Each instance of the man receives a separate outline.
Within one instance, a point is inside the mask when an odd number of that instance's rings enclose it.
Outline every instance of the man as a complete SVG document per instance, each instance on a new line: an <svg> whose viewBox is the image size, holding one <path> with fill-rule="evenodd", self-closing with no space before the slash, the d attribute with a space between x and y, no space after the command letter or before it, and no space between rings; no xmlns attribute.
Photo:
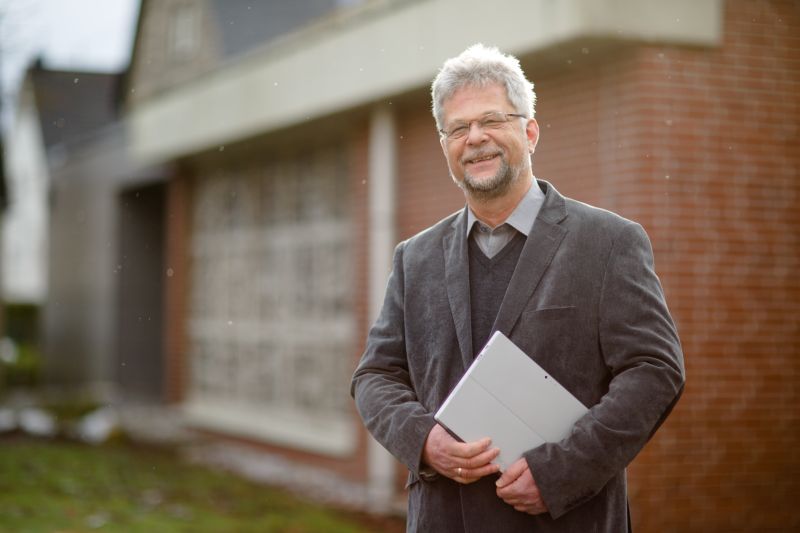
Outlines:
<svg viewBox="0 0 800 533"><path fill-rule="evenodd" d="M534 115L535 93L515 58L477 44L445 63L432 85L433 112L452 178L465 193L467 207L397 246L383 308L368 337L366 350L353 377L352 392L365 425L375 438L409 468L408 530L429 532L554 531L618 533L629 529L625 470L670 411L683 390L684 374L680 344L653 266L652 248L641 226L616 215L561 196L551 184L534 178L530 161L540 134ZM435 422L433 416L493 332L500 330L590 409L563 440L533 448L501 474L493 461L499 452L488 439L461 443Z"/></svg>

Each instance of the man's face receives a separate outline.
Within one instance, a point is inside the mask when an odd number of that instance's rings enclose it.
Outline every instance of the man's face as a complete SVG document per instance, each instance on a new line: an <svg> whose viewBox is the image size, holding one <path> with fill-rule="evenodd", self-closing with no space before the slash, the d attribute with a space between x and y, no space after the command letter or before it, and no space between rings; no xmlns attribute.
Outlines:
<svg viewBox="0 0 800 533"><path fill-rule="evenodd" d="M483 88L466 86L456 91L443 105L444 129L449 130L454 123L471 123L467 136L457 139L441 138L441 144L447 160L451 175L456 183L475 199L495 198L504 195L524 172L530 174L530 157L538 140L538 126L535 120L511 117L509 121L498 128L481 128L477 121L491 112L516 113L507 97L504 87L497 83Z"/></svg>

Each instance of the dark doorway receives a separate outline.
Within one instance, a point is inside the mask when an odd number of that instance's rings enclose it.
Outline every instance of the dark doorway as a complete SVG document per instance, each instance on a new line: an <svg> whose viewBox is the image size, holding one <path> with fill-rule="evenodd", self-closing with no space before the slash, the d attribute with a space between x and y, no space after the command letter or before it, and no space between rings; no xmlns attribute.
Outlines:
<svg viewBox="0 0 800 533"><path fill-rule="evenodd" d="M159 184L126 191L120 195L120 254L117 266L117 274L119 278L119 315L118 356L116 377L125 398L130 400L151 401L163 401L164 361L163 357L164 285L164 228L165 188Z"/></svg>

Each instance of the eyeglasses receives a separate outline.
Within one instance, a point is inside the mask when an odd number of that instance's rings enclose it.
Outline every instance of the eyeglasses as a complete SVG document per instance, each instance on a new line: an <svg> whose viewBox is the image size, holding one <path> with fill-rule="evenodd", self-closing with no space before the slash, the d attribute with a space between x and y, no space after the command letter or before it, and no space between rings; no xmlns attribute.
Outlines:
<svg viewBox="0 0 800 533"><path fill-rule="evenodd" d="M481 130L496 130L502 128L512 117L528 119L525 115L513 113L493 112L485 114L482 118L467 122L455 122L445 129L440 129L439 132L448 140L458 140L468 136L472 123L477 123Z"/></svg>

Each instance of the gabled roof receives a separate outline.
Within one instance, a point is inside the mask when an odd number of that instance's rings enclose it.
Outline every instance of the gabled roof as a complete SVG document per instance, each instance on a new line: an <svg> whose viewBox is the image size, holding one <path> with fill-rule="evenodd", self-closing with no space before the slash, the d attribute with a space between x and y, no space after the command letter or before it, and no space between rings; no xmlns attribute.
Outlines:
<svg viewBox="0 0 800 533"><path fill-rule="evenodd" d="M202 20L206 32L203 36L203 45L194 52L198 57L183 57L176 61L177 69L158 67L153 70L156 78L166 75L166 79L147 84L147 89L140 84L136 87L136 98L132 97L133 90L126 90L126 100L146 98L151 94L185 83L189 79L216 69L254 50L308 25L330 14L360 3L365 0L304 0L300 2L285 1L233 0L195 0L194 6ZM157 2L140 0L129 70L121 85L134 90L132 84L140 82L131 78L142 75L139 70L141 49L149 45L142 40L153 38L144 26L153 23L150 14L153 9L174 6L187 5L174 0ZM156 19L158 35L163 38L170 33L164 30L174 24L176 20L164 20L165 13ZM152 45L168 56L168 44L161 42ZM187 68L193 72L189 76L185 76ZM173 79L176 69L179 74Z"/></svg>
<svg viewBox="0 0 800 533"><path fill-rule="evenodd" d="M28 75L31 84L40 121L43 138L46 148L79 139L102 127L115 121L118 117L118 88L121 75L117 74L51 70L44 68L38 62L29 71Z"/></svg>
<svg viewBox="0 0 800 533"><path fill-rule="evenodd" d="M294 31L305 24L337 8L341 2L334 0L305 0L301 2L267 2L252 0L210 0L215 22L221 35L222 45L221 55L225 58L231 58L246 52L281 35Z"/></svg>

